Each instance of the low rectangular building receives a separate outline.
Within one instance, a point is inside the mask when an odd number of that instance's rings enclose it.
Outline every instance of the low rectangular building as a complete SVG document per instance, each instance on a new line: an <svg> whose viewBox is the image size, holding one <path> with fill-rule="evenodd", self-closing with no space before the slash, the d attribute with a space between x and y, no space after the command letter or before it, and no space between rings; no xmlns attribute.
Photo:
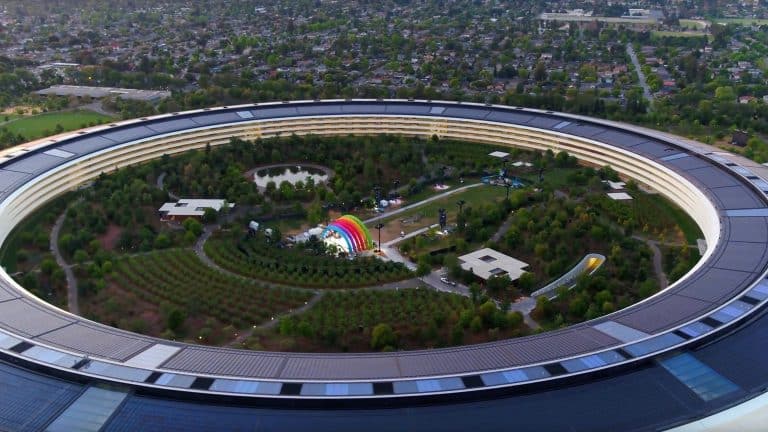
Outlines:
<svg viewBox="0 0 768 432"><path fill-rule="evenodd" d="M163 90L148 90L123 88L105 87L66 85L56 85L36 92L36 94L43 96L70 96L79 98L88 97L95 99L101 99L107 97L114 96L122 99L143 101L148 102L156 102L171 96L171 92Z"/></svg>
<svg viewBox="0 0 768 432"><path fill-rule="evenodd" d="M210 208L218 212L224 207L230 208L234 207L235 203L228 203L222 199L180 199L177 203L172 202L166 203L158 210L161 214L162 220L182 220L191 217L201 219L205 213L205 209Z"/></svg>
<svg viewBox="0 0 768 432"><path fill-rule="evenodd" d="M520 278L521 275L527 271L523 270L528 267L528 264L517 259L490 248L484 248L462 256L458 257L462 270L470 271L481 279L487 280L492 277L508 276L510 280L514 281Z"/></svg>

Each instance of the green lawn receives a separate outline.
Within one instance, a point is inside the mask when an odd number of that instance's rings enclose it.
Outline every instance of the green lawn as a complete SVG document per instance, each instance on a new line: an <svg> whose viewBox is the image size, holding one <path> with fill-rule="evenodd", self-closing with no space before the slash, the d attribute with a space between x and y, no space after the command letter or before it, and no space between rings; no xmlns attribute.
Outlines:
<svg viewBox="0 0 768 432"><path fill-rule="evenodd" d="M112 118L95 112L84 110L53 113L47 113L34 116L18 118L7 123L4 127L13 133L23 135L27 140L31 140L54 134L56 129L57 125L61 125L64 131L69 131L79 129L87 126L93 123L100 123L111 120Z"/></svg>
<svg viewBox="0 0 768 432"><path fill-rule="evenodd" d="M680 26L685 28L698 29L702 29L706 27L705 22L698 20L684 19L680 19L679 22Z"/></svg>
<svg viewBox="0 0 768 432"><path fill-rule="evenodd" d="M728 24L751 25L756 25L760 26L764 25L768 25L768 19L744 18L715 18L710 21L718 24Z"/></svg>
<svg viewBox="0 0 768 432"><path fill-rule="evenodd" d="M658 37L683 37L681 38L690 37L705 37L708 35L703 32L699 31L692 31L652 31L652 35Z"/></svg>
<svg viewBox="0 0 768 432"><path fill-rule="evenodd" d="M6 123L17 119L21 117L23 117L17 114L3 114L1 115L0 116L0 125L2 125Z"/></svg>
<svg viewBox="0 0 768 432"><path fill-rule="evenodd" d="M385 224L390 222L408 218L418 214L422 214L422 219L418 222L414 224L414 229L417 226L421 227L437 223L438 209L445 208L448 212L448 217L449 221L455 218L458 208L456 203L460 200L466 201L464 208L472 207L477 205L500 200L506 196L506 188L497 186L487 186L483 185L450 195L444 198L433 201L393 216L382 221Z"/></svg>

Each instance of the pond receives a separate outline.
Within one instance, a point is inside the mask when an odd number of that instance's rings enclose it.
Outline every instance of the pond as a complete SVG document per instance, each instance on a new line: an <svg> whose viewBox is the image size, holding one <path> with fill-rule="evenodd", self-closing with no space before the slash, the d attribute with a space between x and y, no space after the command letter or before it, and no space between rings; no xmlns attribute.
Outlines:
<svg viewBox="0 0 768 432"><path fill-rule="evenodd" d="M294 185L300 181L306 183L307 178L311 178L316 185L327 181L329 177L329 170L314 166L285 165L268 167L255 171L254 176L254 181L258 187L265 188L269 182L274 182L278 187L284 180Z"/></svg>

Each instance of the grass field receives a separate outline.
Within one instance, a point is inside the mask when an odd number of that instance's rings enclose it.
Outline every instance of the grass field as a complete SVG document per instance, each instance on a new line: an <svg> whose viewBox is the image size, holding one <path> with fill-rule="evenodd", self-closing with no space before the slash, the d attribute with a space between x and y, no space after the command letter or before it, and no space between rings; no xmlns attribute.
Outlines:
<svg viewBox="0 0 768 432"><path fill-rule="evenodd" d="M23 135L27 140L31 140L54 134L57 126L60 125L64 131L76 130L94 123L99 123L111 120L111 117L90 111L82 110L53 113L47 113L34 116L18 118L10 121L3 126L13 133Z"/></svg>
<svg viewBox="0 0 768 432"><path fill-rule="evenodd" d="M762 26L763 25L768 25L768 19L746 18L715 18L711 20L713 23L722 24L754 25Z"/></svg>
<svg viewBox="0 0 768 432"><path fill-rule="evenodd" d="M426 226L437 223L438 211L439 208L445 208L448 212L448 217L449 221L453 219L458 210L456 203L460 200L465 200L465 208L500 200L506 196L506 191L504 187L490 186L480 186L450 195L442 199L436 200L398 214L386 219L382 222L386 224L395 221L411 218L420 214L421 218L420 222L414 224L414 228Z"/></svg>
<svg viewBox="0 0 768 432"><path fill-rule="evenodd" d="M682 27L692 29L702 29L706 27L706 22L702 20L680 19L678 24Z"/></svg>
<svg viewBox="0 0 768 432"><path fill-rule="evenodd" d="M709 36L705 33L700 31L652 31L652 35L658 37L677 37L681 38L690 37L705 37Z"/></svg>

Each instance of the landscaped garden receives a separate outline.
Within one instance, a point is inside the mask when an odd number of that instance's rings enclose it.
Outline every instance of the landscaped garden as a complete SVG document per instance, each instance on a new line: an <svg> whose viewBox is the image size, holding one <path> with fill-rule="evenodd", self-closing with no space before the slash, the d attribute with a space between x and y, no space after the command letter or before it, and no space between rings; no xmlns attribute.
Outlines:
<svg viewBox="0 0 768 432"><path fill-rule="evenodd" d="M440 347L487 341L527 334L529 330L523 323L523 316L518 312L504 313L492 302L474 304L470 298L454 294L441 293L430 289L402 289L385 291L372 290L331 292L326 293L320 301L305 313L281 320L276 329L254 333L243 345L250 348L301 351L354 351L415 349L429 347Z"/></svg>
<svg viewBox="0 0 768 432"><path fill-rule="evenodd" d="M114 263L95 268L88 266L89 277L104 277L105 285L92 293L85 292L91 296L83 309L84 315L95 320L142 332L158 332L167 338L189 339L205 343L219 343L228 341L235 332L248 329L301 306L312 297L313 293L306 290L282 288L271 288L252 280L231 276L206 267L191 250L173 249L120 258ZM231 328L224 335L220 334L222 329L227 327Z"/></svg>
<svg viewBox="0 0 768 432"><path fill-rule="evenodd" d="M659 242L666 276L671 281L683 275L699 258L692 245L702 234L686 214L662 197L646 193L630 182L626 188L634 200L625 202L609 200L604 180L620 180L612 169L584 167L568 154L541 153L459 142L389 136L320 138L296 136L250 142L233 139L229 145L198 150L103 174L89 186L42 208L16 229L1 252L3 264L38 295L62 306L66 301L66 281L47 250L50 229L57 216L66 214L58 245L64 260L72 264L79 288L81 313L86 317L132 331L189 342L260 349L304 351L359 351L412 349L458 345L526 335L531 333L520 312L508 312L512 303L569 271L587 253L602 253L608 260L593 277L581 278L573 289L560 288L555 299L540 298L531 317L546 331L624 308L660 289L647 240ZM348 213L372 220L366 225L377 241L376 224L383 223L382 242L417 265L416 273L398 262L383 260L371 251L351 256L312 236L296 241L305 231ZM484 282L460 267L457 256L487 246L529 263L528 271L515 282L501 276ZM162 222L157 209L173 195L188 198L221 198L236 205L220 213L205 212L202 217ZM256 186L251 172L276 163L292 165L313 164L333 170L329 181L297 180ZM470 296L435 291L414 277L443 268L449 278L469 286ZM416 204L395 215L377 218L380 199L400 198L394 207ZM516 184L511 188L477 184L504 171ZM440 209L446 209L446 231L431 229L403 240L401 236L438 223ZM498 149L510 153L505 160L487 156ZM260 229L249 229L250 221L257 221ZM438 194L447 195L417 204Z"/></svg>
<svg viewBox="0 0 768 432"><path fill-rule="evenodd" d="M205 245L206 254L215 262L222 267L233 272L259 280L304 287L325 288L342 288L368 286L396 281L413 277L412 273L403 264L383 261L372 256L358 257L353 260L340 259L327 253L325 246L321 241L315 239L289 249L280 247L267 241L264 235L259 233L251 237L241 238L229 232L207 241Z"/></svg>

